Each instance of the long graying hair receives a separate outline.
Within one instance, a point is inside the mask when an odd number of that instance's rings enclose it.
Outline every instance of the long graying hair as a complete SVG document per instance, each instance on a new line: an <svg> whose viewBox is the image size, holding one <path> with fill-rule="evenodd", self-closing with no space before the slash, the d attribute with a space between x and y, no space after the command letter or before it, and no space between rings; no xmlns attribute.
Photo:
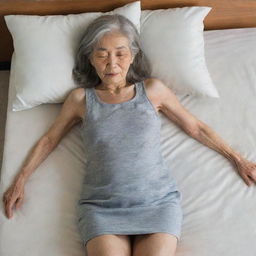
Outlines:
<svg viewBox="0 0 256 256"><path fill-rule="evenodd" d="M95 87L96 85L100 84L101 80L98 75L95 69L91 64L89 59L94 47L103 36L107 33L113 31L117 31L124 35L128 39L131 52L133 57L134 57L133 62L130 66L126 76L126 82L131 83L139 82L145 79L150 77L151 71L151 67L149 62L146 56L142 50L140 45L139 34L134 24L128 19L121 15L116 14L112 15L103 15L95 19L86 29L84 35L81 40L76 56L75 62L75 66L73 69L73 77L76 83L80 85L85 88Z"/></svg>

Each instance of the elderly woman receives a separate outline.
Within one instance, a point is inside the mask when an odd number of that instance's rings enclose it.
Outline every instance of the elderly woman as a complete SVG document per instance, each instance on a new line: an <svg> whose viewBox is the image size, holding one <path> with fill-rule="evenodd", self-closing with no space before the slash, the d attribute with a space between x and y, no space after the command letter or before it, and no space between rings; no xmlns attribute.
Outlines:
<svg viewBox="0 0 256 256"><path fill-rule="evenodd" d="M189 135L225 156L232 162L247 185L251 185L256 180L255 171L255 164L247 160L230 148L215 132L185 109L179 102L171 90L158 79L150 77L150 65L140 47L138 32L133 24L127 19L120 15L104 15L93 21L86 30L80 44L76 58L76 65L73 71L75 80L81 87L72 90L65 101L59 115L53 125L38 142L12 186L5 192L4 199L8 219L12 216L12 208L16 203L16 208L20 208L24 195L24 184L28 177L45 158L49 155L67 132L77 123L82 121L81 131L87 158L86 172L82 186L81 197L77 204L78 216L78 226L88 256L139 256L146 255L169 256L174 255L180 236L183 217L181 207L181 195L177 185L163 159L160 149L160 130L161 124L158 112L160 111L179 126Z"/></svg>

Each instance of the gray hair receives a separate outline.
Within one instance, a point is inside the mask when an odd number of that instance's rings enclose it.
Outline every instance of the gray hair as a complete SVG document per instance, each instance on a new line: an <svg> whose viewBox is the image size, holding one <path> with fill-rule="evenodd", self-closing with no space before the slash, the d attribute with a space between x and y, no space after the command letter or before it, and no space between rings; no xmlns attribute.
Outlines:
<svg viewBox="0 0 256 256"><path fill-rule="evenodd" d="M128 83L132 83L139 82L145 79L150 77L151 71L151 67L149 62L146 56L142 50L140 45L139 34L134 24L128 19L122 15L116 14L111 15L103 15L97 18L92 22L89 25L86 29L84 35L81 40L79 46L76 56L75 62L75 66L73 69L73 77L76 83L81 85L86 88L94 87L100 83L101 81L95 69L90 62L90 56L94 48L94 46L105 34L114 30L119 32L124 35L128 39L131 52L134 58L131 64L127 73L126 80Z"/></svg>

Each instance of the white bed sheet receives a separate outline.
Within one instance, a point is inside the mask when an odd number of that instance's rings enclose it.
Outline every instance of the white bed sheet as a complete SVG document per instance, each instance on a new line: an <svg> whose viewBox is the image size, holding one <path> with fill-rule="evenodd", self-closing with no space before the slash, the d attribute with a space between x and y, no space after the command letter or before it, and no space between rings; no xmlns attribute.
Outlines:
<svg viewBox="0 0 256 256"><path fill-rule="evenodd" d="M229 161L218 153L200 143L187 135L177 127L160 112L160 117L162 121L162 153L175 178L182 193L182 205L184 216L181 239L177 249L177 256L256 256L256 251L256 190L255 186L249 187L243 181ZM80 136L80 124L77 124L30 177L25 187L25 200L20 210L14 210L14 216L10 219L6 219L1 198L0 224L0 256L18 256L52 255L57 256L84 255L85 251L77 227L76 205L78 200L85 170L84 166L86 161ZM220 99L206 98L201 98L193 96L178 96L182 104L192 113L211 127L232 147L238 152L250 160L256 162L256 128L255 124L256 104L256 28L204 31L206 60L211 75L220 95ZM1 197L13 180L29 151L39 138L50 127L60 110L62 104L44 104L28 110L17 112L11 112L11 103L14 96L14 88L10 87L1 179Z"/></svg>

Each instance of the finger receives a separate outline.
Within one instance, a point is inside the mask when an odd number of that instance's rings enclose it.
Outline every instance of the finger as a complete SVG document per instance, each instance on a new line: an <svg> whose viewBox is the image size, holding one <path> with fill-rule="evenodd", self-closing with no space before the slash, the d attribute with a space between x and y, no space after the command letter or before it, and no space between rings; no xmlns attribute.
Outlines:
<svg viewBox="0 0 256 256"><path fill-rule="evenodd" d="M249 179L251 183L251 185L252 185L256 184L256 179L253 177L249 177Z"/></svg>
<svg viewBox="0 0 256 256"><path fill-rule="evenodd" d="M239 173L242 179L243 179L247 186L250 186L250 183L246 175L242 173Z"/></svg>
<svg viewBox="0 0 256 256"><path fill-rule="evenodd" d="M19 209L21 207L23 200L24 199L20 197L20 199L19 197L16 203L16 209Z"/></svg>
<svg viewBox="0 0 256 256"><path fill-rule="evenodd" d="M250 175L249 173L248 178L249 180L251 185L255 184L256 183L256 179L255 175Z"/></svg>
<svg viewBox="0 0 256 256"><path fill-rule="evenodd" d="M6 211L8 219L9 218L11 218L13 216L12 209L13 204L14 203L11 202L7 203Z"/></svg>
<svg viewBox="0 0 256 256"><path fill-rule="evenodd" d="M249 186L253 185L252 180L251 182L250 178L245 175L244 174L243 178L248 186Z"/></svg>
<svg viewBox="0 0 256 256"><path fill-rule="evenodd" d="M252 172L249 174L250 179L252 179L254 183L255 181L256 183L256 170Z"/></svg>

